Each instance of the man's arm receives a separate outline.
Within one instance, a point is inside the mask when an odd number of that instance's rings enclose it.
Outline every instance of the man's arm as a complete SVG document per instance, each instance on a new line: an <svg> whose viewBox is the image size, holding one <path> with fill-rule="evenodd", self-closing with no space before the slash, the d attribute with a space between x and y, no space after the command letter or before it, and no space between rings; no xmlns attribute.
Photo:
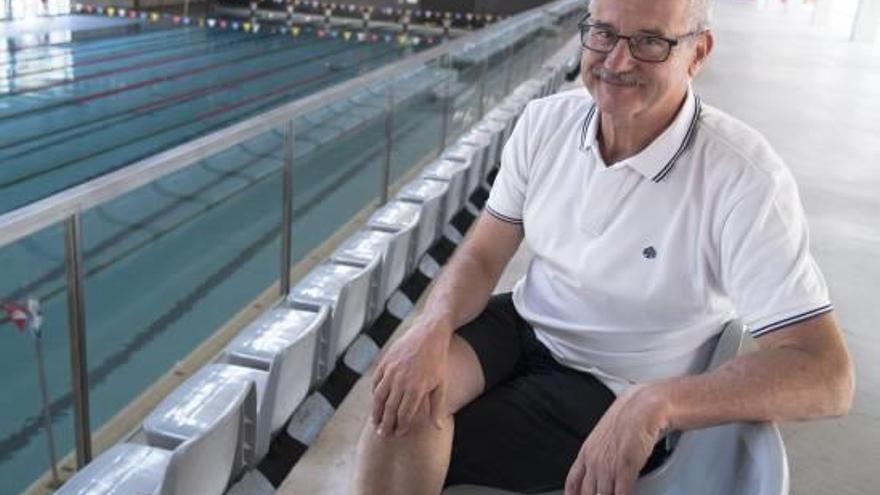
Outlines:
<svg viewBox="0 0 880 495"><path fill-rule="evenodd" d="M830 312L757 338L760 350L734 359L710 373L660 382L647 391L660 401L665 428L683 430L703 427L731 421L777 421L796 420L845 415L849 410L854 396L854 376L852 362L833 314Z"/></svg>
<svg viewBox="0 0 880 495"><path fill-rule="evenodd" d="M844 415L850 410L854 393L854 374L851 360L842 335L832 313L827 313L760 337L758 351L735 358L713 371L704 374L670 379L634 387L618 398L590 435L569 474L566 484L566 495L621 495L630 493L640 470L663 431L701 428L736 421L774 421L797 420Z"/></svg>
<svg viewBox="0 0 880 495"><path fill-rule="evenodd" d="M404 336L394 343L378 365L373 378L373 419L381 435L405 434L413 418L424 400L429 400L434 421L439 426L445 400L444 367L449 346L453 333L461 326L475 318L484 308L505 267L516 251L523 238L522 226L504 222L484 212L478 219L473 228L440 275L429 292L425 307Z"/></svg>

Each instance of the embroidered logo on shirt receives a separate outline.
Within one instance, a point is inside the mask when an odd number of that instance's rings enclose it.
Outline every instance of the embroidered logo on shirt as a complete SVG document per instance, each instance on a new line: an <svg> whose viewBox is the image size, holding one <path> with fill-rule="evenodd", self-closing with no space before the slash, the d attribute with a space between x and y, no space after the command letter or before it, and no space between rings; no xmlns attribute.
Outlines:
<svg viewBox="0 0 880 495"><path fill-rule="evenodd" d="M642 253L645 259L652 259L656 258L657 254L656 249L652 246L648 246L650 247L645 248Z"/></svg>

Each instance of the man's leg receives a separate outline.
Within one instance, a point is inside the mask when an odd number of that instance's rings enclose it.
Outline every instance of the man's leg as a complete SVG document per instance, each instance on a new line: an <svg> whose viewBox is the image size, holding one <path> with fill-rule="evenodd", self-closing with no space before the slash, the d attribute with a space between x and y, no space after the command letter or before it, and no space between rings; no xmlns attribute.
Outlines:
<svg viewBox="0 0 880 495"><path fill-rule="evenodd" d="M442 429L438 429L431 421L425 408L420 410L409 433L405 436L388 438L377 436L373 422L368 420L362 432L358 447L354 494L363 495L427 494L436 495L441 491L449 464L454 425L452 414L471 401L483 391L485 380L478 357L470 345L456 334L451 341L448 357L447 378L448 388L447 397L448 409L444 417Z"/></svg>

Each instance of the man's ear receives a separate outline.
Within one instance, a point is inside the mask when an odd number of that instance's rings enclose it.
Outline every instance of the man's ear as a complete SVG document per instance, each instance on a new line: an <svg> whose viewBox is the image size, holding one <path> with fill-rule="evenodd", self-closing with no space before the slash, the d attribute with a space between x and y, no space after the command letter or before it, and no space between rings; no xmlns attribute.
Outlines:
<svg viewBox="0 0 880 495"><path fill-rule="evenodd" d="M689 75L693 79L701 69L703 65L708 58L714 47L714 36L711 30L706 30L705 32L701 33L695 43L694 57L688 69Z"/></svg>

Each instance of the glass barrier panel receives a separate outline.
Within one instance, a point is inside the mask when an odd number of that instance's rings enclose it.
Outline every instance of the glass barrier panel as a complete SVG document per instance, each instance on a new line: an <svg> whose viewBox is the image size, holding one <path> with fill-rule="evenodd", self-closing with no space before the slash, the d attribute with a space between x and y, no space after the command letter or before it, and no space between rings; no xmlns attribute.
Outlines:
<svg viewBox="0 0 880 495"><path fill-rule="evenodd" d="M441 60L434 60L418 68L400 75L392 81L394 98L392 139L393 145L391 165L391 183L393 184L415 167L421 165L423 161L439 153L443 135L444 115L447 103L443 93L455 78L455 71L444 67Z"/></svg>
<svg viewBox="0 0 880 495"><path fill-rule="evenodd" d="M381 196L381 173L387 156L386 137L386 118L389 105L387 84L383 82L369 86L364 85L352 93L319 109L297 117L294 123L295 132L293 186L293 217L292 240L293 263L300 261L368 205Z"/></svg>
<svg viewBox="0 0 880 495"><path fill-rule="evenodd" d="M277 291L269 291L280 275L281 181L283 130L274 129L218 152L185 169L83 213L82 230L91 419L93 432L108 420L261 294L277 298Z"/></svg>
<svg viewBox="0 0 880 495"><path fill-rule="evenodd" d="M57 456L62 457L75 448L71 383L66 273L64 253L65 230L62 224L45 229L17 242L0 248L0 301L7 310L0 311L0 382L3 392L0 396L0 478L3 482L0 491L12 494L21 492L51 467L43 413L44 408L39 379L39 368L36 345L40 344L47 383L53 434ZM20 331L9 312L22 316L30 312L28 299L39 301L39 310L42 316L39 342L27 327Z"/></svg>
<svg viewBox="0 0 880 495"><path fill-rule="evenodd" d="M457 73L450 92L451 96L451 116L449 129L452 136L456 136L467 130L479 120L480 102L481 92L486 89L480 82L485 75L486 65L486 58L472 50L461 49L453 51L450 55L449 65ZM450 138L446 143L450 143L454 140Z"/></svg>
<svg viewBox="0 0 880 495"><path fill-rule="evenodd" d="M502 43L500 41L488 47L488 68L487 79L486 108L487 112L500 103L507 94L507 87L508 68L512 58L507 47L507 42Z"/></svg>

